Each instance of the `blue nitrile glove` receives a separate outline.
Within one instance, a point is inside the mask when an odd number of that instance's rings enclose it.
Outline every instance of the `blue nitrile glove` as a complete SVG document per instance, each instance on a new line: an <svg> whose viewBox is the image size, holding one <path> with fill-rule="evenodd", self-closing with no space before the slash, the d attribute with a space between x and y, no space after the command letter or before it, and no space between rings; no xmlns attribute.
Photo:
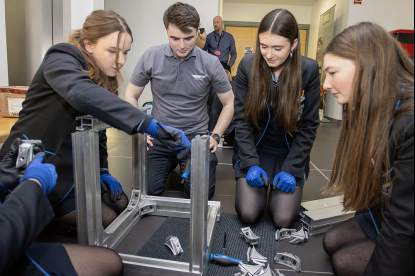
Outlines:
<svg viewBox="0 0 415 276"><path fill-rule="evenodd" d="M268 178L266 173L260 166L256 165L254 166L252 166L248 167L248 173L246 179L247 182L250 186L255 187L268 186Z"/></svg>
<svg viewBox="0 0 415 276"><path fill-rule="evenodd" d="M120 183L113 177L109 174L101 174L100 178L101 184L101 188L103 192L107 192L108 190L107 186L109 187L110 195L110 199L112 202L116 202L116 201L121 199L122 193L122 187Z"/></svg>
<svg viewBox="0 0 415 276"><path fill-rule="evenodd" d="M188 139L185 134L182 130L178 129L168 126L159 123L163 129L158 125L156 120L152 119L145 132L153 137L158 139L162 144L168 148L177 152L177 157L179 160L183 159L187 156L190 151L191 147L191 143Z"/></svg>
<svg viewBox="0 0 415 276"><path fill-rule="evenodd" d="M281 172L276 176L275 177L273 183L273 190L278 189L282 191L287 193L294 192L296 187L296 178L293 176L285 172Z"/></svg>
<svg viewBox="0 0 415 276"><path fill-rule="evenodd" d="M58 176L54 165L45 163L42 163L44 158L45 153L39 153L37 156L29 165L25 170L24 176L20 182L21 183L24 181L32 178L37 180L41 183L43 191L47 196L54 189Z"/></svg>

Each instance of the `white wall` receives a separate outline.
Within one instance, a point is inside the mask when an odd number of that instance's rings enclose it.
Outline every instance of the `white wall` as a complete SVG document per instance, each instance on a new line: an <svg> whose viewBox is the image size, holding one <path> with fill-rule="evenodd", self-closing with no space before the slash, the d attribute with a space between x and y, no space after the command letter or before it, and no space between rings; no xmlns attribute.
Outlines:
<svg viewBox="0 0 415 276"><path fill-rule="evenodd" d="M120 97L124 98L126 88L128 84L133 71L139 59L146 49L153 46L168 43L168 39L163 22L163 14L168 7L178 0L125 0L121 1L117 0L105 0L105 9L111 9L123 16L126 20L132 30L134 41L131 52L128 54L128 59L121 72L124 78L124 82L119 91ZM202 25L208 33L213 32L212 20L218 13L218 0L201 1L199 0L187 0L185 2L195 7L199 13ZM145 101L152 101L150 86L148 84L139 100L140 107Z"/></svg>
<svg viewBox="0 0 415 276"><path fill-rule="evenodd" d="M310 33L308 51L308 57L315 59L316 57L317 46L319 27L320 19L320 15L321 15L335 5L336 5L335 12L334 37L335 36L348 27L349 7L349 2L354 0L318 0L311 8L311 16ZM337 120L342 120L342 110L341 105L338 104L336 98L332 96L332 95L329 91L326 97L326 106L324 115Z"/></svg>
<svg viewBox="0 0 415 276"><path fill-rule="evenodd" d="M368 0L363 0L361 5L354 5L352 0L350 1L350 10L348 20L350 26L362 21L369 21L374 22L380 25L388 31L399 29L414 29L414 0L398 0L390 1Z"/></svg>
<svg viewBox="0 0 415 276"><path fill-rule="evenodd" d="M261 22L261 21L266 14L275 9L280 8L289 10L295 17L299 25L300 24L310 24L311 12L311 7L309 6L280 5L262 4L233 3L232 3L224 2L224 20L227 21L257 22Z"/></svg>
<svg viewBox="0 0 415 276"><path fill-rule="evenodd" d="M9 84L8 79L8 71L7 52L6 34L5 17L5 4L4 0L0 0L0 86L6 86Z"/></svg>
<svg viewBox="0 0 415 276"><path fill-rule="evenodd" d="M71 0L71 26L72 30L81 29L86 18L92 11L100 9L104 9L104 0Z"/></svg>

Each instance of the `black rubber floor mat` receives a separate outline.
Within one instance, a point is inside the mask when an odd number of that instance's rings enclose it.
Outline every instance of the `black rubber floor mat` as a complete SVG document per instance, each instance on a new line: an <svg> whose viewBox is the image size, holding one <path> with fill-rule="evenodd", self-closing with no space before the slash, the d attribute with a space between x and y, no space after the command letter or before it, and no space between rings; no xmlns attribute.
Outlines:
<svg viewBox="0 0 415 276"><path fill-rule="evenodd" d="M184 262L189 262L190 256L190 248L189 244L190 230L190 219L168 218L163 224L137 254L139 256L169 260ZM240 234L242 228L246 226L240 222L237 215L232 214L222 213L213 242L213 253L220 254L223 244L224 234L227 233L227 245L228 255L233 258L240 259L246 262L247 258L246 254L249 246ZM255 225L251 227L252 231L260 238L259 243L255 249L262 255L268 258L268 262L273 269L273 263L275 232L275 228L270 220L266 219L262 219ZM227 276L232 275L237 272L237 266L224 266L213 263L209 264L208 276ZM168 248L164 245L166 238L171 235L178 237L184 252L178 256L174 256Z"/></svg>

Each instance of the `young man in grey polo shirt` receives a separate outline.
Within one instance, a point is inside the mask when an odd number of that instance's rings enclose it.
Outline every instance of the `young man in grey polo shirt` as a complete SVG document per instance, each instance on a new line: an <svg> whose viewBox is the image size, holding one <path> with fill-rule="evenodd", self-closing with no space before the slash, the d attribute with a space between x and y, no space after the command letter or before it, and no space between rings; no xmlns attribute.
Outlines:
<svg viewBox="0 0 415 276"><path fill-rule="evenodd" d="M209 92L211 88L218 96L223 105L223 109L215 128L211 134L210 139L211 154L210 159L209 200L214 195L216 180L216 166L218 162L215 154L218 143L232 119L234 110L233 103L234 98L233 91L221 64L218 59L195 46L200 19L195 8L187 4L175 3L166 10L163 20L168 34L169 44L157 46L148 49L139 60L126 91L125 100L136 106L145 86L150 82L153 98L153 105L152 114L155 119L165 124L182 129L190 140L197 135L208 135L208 125L207 102ZM148 164L148 191L150 195L158 195L162 193L169 173L180 163L181 170L184 170L185 160L178 160L175 152L168 149L156 140L149 138ZM184 184L184 193L186 197L190 197L190 183L187 179Z"/></svg>

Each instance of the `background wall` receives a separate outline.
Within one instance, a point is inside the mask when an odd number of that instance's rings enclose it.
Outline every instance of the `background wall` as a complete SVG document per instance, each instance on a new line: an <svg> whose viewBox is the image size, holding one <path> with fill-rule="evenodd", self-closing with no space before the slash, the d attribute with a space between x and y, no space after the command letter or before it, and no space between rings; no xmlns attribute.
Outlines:
<svg viewBox="0 0 415 276"><path fill-rule="evenodd" d="M5 8L5 4L4 0L0 0L0 86L7 86L8 84L8 71L7 52L6 33Z"/></svg>
<svg viewBox="0 0 415 276"><path fill-rule="evenodd" d="M139 59L146 49L153 46L168 43L168 39L163 22L163 14L168 7L178 0L157 0L157 6L154 0L125 0L121 1L117 0L105 0L105 9L112 9L124 17L132 30L134 39L131 51L128 56L128 59L121 72L124 78L124 83L120 88L119 92L121 98L124 98L126 88L128 84L133 71ZM214 18L218 13L218 0L201 1L199 0L187 0L185 2L195 7L199 13L202 25L208 33L213 31L212 23ZM152 100L150 84L148 84L139 100L140 107L145 102Z"/></svg>
<svg viewBox="0 0 415 276"><path fill-rule="evenodd" d="M274 9L281 8L289 10L296 18L299 24L310 24L311 12L311 6L278 5L262 4L232 3L224 2L224 20L227 21L257 22L261 22L262 18L268 13Z"/></svg>
<svg viewBox="0 0 415 276"><path fill-rule="evenodd" d="M309 58L316 59L317 44L320 18L320 14L321 15L335 5L335 13L334 36L335 36L343 30L348 27L349 8L349 4L351 0L318 0L311 8L311 17L310 32L308 54ZM329 91L326 97L326 104L325 111L324 115L337 120L342 120L342 107L337 102L336 98L332 96L332 95Z"/></svg>
<svg viewBox="0 0 415 276"><path fill-rule="evenodd" d="M390 1L368 0L363 0L362 5L354 5L352 0L350 3L350 9L348 20L350 26L362 21L371 21L380 25L388 31L399 29L414 29L414 0L398 0Z"/></svg>

